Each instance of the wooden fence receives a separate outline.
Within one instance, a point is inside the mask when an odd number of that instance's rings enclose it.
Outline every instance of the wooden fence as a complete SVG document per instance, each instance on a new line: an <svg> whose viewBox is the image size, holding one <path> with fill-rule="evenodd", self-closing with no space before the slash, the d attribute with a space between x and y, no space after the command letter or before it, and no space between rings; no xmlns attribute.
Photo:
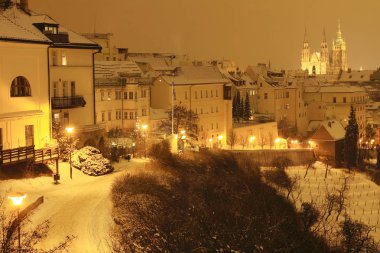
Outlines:
<svg viewBox="0 0 380 253"><path fill-rule="evenodd" d="M33 146L29 146L25 147L21 147L13 149L4 150L0 150L0 165L10 165L28 161L31 161L35 163L43 163L47 161L59 158L58 152L58 148L48 149L37 149Z"/></svg>

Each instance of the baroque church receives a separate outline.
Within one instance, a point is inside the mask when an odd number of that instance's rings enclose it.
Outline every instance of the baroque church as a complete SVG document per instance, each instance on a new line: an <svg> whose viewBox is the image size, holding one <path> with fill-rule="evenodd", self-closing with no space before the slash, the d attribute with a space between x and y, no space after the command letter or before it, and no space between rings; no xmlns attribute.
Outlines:
<svg viewBox="0 0 380 253"><path fill-rule="evenodd" d="M311 55L310 46L307 37L307 33L305 29L305 33L301 58L301 68L304 72L307 70L309 75L332 74L338 74L341 70L346 71L348 70L347 62L346 43L342 36L341 28L339 21L337 35L335 39L332 43L332 50L330 54L328 46L326 39L326 34L324 29L323 32L323 36L319 52L313 52Z"/></svg>

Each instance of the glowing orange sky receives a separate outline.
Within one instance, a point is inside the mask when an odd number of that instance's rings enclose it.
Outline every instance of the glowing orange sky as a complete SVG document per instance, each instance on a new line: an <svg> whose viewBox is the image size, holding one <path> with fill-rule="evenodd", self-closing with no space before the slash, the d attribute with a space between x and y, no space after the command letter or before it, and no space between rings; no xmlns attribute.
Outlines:
<svg viewBox="0 0 380 253"><path fill-rule="evenodd" d="M220 58L233 59L243 67L249 64L271 60L272 65L279 68L298 68L305 26L307 27L312 49L319 50L323 29L325 25L329 47L335 35L338 19L341 19L343 36L347 41L349 66L357 69L361 66L366 69L374 69L380 66L380 35L377 31L379 23L378 11L380 7L379 0L274 0L63 0L30 0L29 7L37 12L48 14L67 27L78 32L93 32L96 19L96 32L112 32L118 47L128 47L131 51L188 53L192 58L201 59Z"/></svg>

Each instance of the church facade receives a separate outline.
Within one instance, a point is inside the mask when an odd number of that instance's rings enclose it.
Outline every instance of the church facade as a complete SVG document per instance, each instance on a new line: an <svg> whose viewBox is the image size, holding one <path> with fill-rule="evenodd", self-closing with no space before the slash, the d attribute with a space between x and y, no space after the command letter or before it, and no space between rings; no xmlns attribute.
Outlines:
<svg viewBox="0 0 380 253"><path fill-rule="evenodd" d="M341 28L339 22L338 28L337 35L335 39L333 40L332 45L331 54L327 43L325 31L323 31L323 36L322 41L320 47L320 51L311 53L310 45L307 38L307 34L305 29L305 34L304 38L303 47L301 55L301 68L304 72L307 70L309 75L334 74L338 74L341 70L346 71L348 70L347 60L346 43L342 36Z"/></svg>

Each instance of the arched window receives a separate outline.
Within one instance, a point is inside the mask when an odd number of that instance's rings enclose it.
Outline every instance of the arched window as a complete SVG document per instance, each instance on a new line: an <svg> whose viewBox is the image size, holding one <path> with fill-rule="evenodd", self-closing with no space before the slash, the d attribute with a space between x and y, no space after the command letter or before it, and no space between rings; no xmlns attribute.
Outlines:
<svg viewBox="0 0 380 253"><path fill-rule="evenodd" d="M11 88L10 93L11 91L11 97L20 97L31 96L31 88L29 82L26 78L22 76L18 76L12 81Z"/></svg>

